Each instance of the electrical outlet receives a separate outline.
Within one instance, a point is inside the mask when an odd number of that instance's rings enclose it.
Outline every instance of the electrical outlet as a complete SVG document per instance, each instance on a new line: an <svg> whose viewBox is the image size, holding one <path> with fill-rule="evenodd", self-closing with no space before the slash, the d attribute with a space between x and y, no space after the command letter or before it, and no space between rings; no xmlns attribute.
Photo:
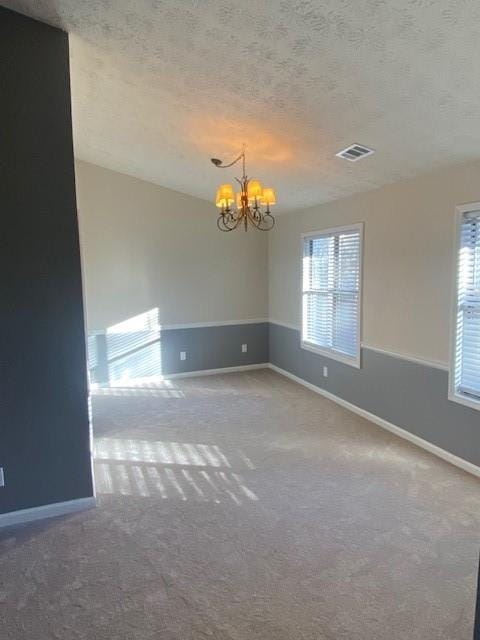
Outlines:
<svg viewBox="0 0 480 640"><path fill-rule="evenodd" d="M323 375L324 377L328 377L328 368L329 367L325 366L323 368Z"/></svg>
<svg viewBox="0 0 480 640"><path fill-rule="evenodd" d="M186 351L181 351L180 354L180 359L181 361L185 361L186 359Z"/></svg>
<svg viewBox="0 0 480 640"><path fill-rule="evenodd" d="M4 487L5 485L5 480L3 467L0 467L0 487Z"/></svg>
<svg viewBox="0 0 480 640"><path fill-rule="evenodd" d="M247 353L247 348L248 348L247 344L242 344L241 349L242 353Z"/></svg>

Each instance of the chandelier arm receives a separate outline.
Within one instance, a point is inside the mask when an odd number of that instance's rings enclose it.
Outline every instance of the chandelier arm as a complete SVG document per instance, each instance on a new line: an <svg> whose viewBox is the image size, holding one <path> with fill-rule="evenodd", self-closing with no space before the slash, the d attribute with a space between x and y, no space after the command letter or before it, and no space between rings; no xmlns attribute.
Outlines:
<svg viewBox="0 0 480 640"><path fill-rule="evenodd" d="M272 229L274 227L275 223L275 218L270 213L266 213L263 217L262 221L263 223L267 222L267 226L262 228L261 230L265 230L268 231ZM268 221L265 219L269 219Z"/></svg>
<svg viewBox="0 0 480 640"><path fill-rule="evenodd" d="M220 215L217 220L217 225L220 230L224 232L226 232L234 230L235 226L230 226L230 225L224 217Z"/></svg>
<svg viewBox="0 0 480 640"><path fill-rule="evenodd" d="M238 218L236 215L232 214L229 221L228 226L233 229L235 229L238 224Z"/></svg>
<svg viewBox="0 0 480 640"><path fill-rule="evenodd" d="M228 164L219 163L217 164L216 162L214 163L216 167L221 169L225 168L229 168L236 164L239 160L243 158L243 168L245 165L245 151L241 151L243 152L234 160Z"/></svg>
<svg viewBox="0 0 480 640"><path fill-rule="evenodd" d="M272 229L275 223L274 217L269 213L264 214L259 210L260 217L257 219L252 216L250 212L249 218L254 227L262 231L268 231Z"/></svg>
<svg viewBox="0 0 480 640"><path fill-rule="evenodd" d="M253 208L253 214L251 209L251 213L253 219L254 219L256 223L261 224L262 219L263 215L257 204Z"/></svg>
<svg viewBox="0 0 480 640"><path fill-rule="evenodd" d="M252 214L252 213L249 206L247 209L247 216L249 220L255 227L259 228L258 224L259 224L256 219Z"/></svg>
<svg viewBox="0 0 480 640"><path fill-rule="evenodd" d="M221 215L219 215L217 219L217 226L220 231L225 232L231 230L225 227L225 223Z"/></svg>
<svg viewBox="0 0 480 640"><path fill-rule="evenodd" d="M225 216L220 215L217 220L217 226L223 231L230 231L234 230L238 227L242 220L242 214L236 216L230 212L228 220Z"/></svg>
<svg viewBox="0 0 480 640"><path fill-rule="evenodd" d="M236 220L234 226L233 225L232 230L236 229L241 223L242 221L242 215L239 215Z"/></svg>
<svg viewBox="0 0 480 640"><path fill-rule="evenodd" d="M246 161L245 156L246 145L245 142L242 146L242 151L240 155L228 164L224 164L221 160L214 158L210 159L217 168L229 168L236 164L242 158L243 177L245 178L245 165Z"/></svg>

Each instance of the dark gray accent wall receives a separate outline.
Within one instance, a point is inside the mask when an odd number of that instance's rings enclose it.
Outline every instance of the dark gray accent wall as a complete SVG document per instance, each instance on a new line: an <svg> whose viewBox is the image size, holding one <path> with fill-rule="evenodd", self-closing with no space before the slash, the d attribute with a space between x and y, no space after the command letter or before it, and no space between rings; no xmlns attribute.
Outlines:
<svg viewBox="0 0 480 640"><path fill-rule="evenodd" d="M477 592L476 613L475 617L474 636L473 640L480 640L480 567L479 565L478 581Z"/></svg>
<svg viewBox="0 0 480 640"><path fill-rule="evenodd" d="M269 355L271 363L291 373L444 449L480 467L480 412L448 400L448 372L376 352L366 348L362 349L362 365L359 369L300 348L300 331L271 323L269 333ZM323 365L328 365L328 378L323 377Z"/></svg>
<svg viewBox="0 0 480 640"><path fill-rule="evenodd" d="M474 636L473 640L480 640L480 564L479 566L477 592L476 611L474 627Z"/></svg>
<svg viewBox="0 0 480 640"><path fill-rule="evenodd" d="M4 467L6 486L0 489L0 513L92 496L90 460L84 322L73 157L70 94L68 37L63 32L0 7L0 68L1 88L0 111L0 211L1 215L0 284L0 466Z"/></svg>
<svg viewBox="0 0 480 640"><path fill-rule="evenodd" d="M114 348L110 348L105 334L99 333L89 335L89 350L90 372L92 381L102 384L116 383L123 378L137 379L153 376L192 372L203 370L268 363L268 323L256 323L179 329L160 330L156 336L151 331L131 333L116 337ZM185 361L180 360L180 351L185 351L187 357ZM242 353L241 348L242 344L247 344L247 353ZM120 348L123 343L126 349Z"/></svg>

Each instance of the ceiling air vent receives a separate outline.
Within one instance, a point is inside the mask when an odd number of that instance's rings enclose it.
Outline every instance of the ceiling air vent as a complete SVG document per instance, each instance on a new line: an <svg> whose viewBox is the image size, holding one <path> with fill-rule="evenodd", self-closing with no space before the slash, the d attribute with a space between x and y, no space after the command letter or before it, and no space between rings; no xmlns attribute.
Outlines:
<svg viewBox="0 0 480 640"><path fill-rule="evenodd" d="M374 153L374 150L364 146L357 144L353 144L337 153L336 156L354 162Z"/></svg>

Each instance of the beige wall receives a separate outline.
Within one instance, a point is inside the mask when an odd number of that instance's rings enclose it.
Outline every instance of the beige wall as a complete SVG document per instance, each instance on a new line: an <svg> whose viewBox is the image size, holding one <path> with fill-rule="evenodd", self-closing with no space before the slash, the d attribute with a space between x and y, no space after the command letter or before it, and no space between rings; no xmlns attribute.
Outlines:
<svg viewBox="0 0 480 640"><path fill-rule="evenodd" d="M300 326L300 305L301 233L357 222L365 222L362 341L365 345L441 363L448 361L454 230L454 209L456 204L480 200L480 162L440 172L305 210L278 216L276 228L266 235L253 230L223 234L215 227L216 212L210 203L86 163L76 162L77 190L88 324L90 330L102 329L155 307L159 308L160 323L165 324L245 320L266 317L295 326ZM269 242L268 279L267 283L267 236Z"/></svg>
<svg viewBox="0 0 480 640"><path fill-rule="evenodd" d="M268 309L267 260L267 236L255 230L221 233L216 226L216 211L213 204L83 162L76 162L77 193L88 328L93 331L105 328L158 306L160 323L167 324L244 320L267 317Z"/></svg>
<svg viewBox="0 0 480 640"><path fill-rule="evenodd" d="M458 204L480 200L480 162L472 164L392 185L363 194L278 217L275 231L269 235L269 302L271 319L300 326L300 305L301 233L357 222L365 222L363 297L363 344L400 354L443 363L448 363L450 328L450 311L454 256L454 207Z"/></svg>

